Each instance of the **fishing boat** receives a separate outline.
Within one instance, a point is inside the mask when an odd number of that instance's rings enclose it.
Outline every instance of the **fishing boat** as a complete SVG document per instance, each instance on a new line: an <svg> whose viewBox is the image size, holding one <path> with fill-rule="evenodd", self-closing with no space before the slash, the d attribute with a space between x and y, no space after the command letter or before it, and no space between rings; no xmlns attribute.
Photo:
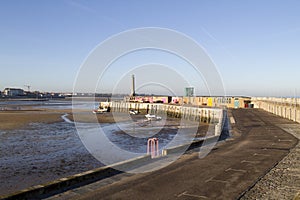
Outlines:
<svg viewBox="0 0 300 200"><path fill-rule="evenodd" d="M162 119L162 117L151 114L148 114L144 116L148 119L146 120L153 121L157 121Z"/></svg>
<svg viewBox="0 0 300 200"><path fill-rule="evenodd" d="M139 112L135 110L131 110L130 109L129 114L133 115L137 115Z"/></svg>
<svg viewBox="0 0 300 200"><path fill-rule="evenodd" d="M98 114L107 113L105 112L110 112L110 105L108 101L104 102L100 102L100 104L98 108L94 110L93 109L93 113Z"/></svg>
<svg viewBox="0 0 300 200"><path fill-rule="evenodd" d="M108 109L106 108L99 108L95 110L93 110L94 115L95 114L100 114L108 112Z"/></svg>

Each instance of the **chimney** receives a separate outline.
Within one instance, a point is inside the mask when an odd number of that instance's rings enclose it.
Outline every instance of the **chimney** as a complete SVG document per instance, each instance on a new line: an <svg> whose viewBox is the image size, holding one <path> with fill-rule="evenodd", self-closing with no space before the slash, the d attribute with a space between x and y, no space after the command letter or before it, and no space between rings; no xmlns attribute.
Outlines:
<svg viewBox="0 0 300 200"><path fill-rule="evenodd" d="M133 74L132 77L132 85L131 92L131 96L135 96L135 78Z"/></svg>

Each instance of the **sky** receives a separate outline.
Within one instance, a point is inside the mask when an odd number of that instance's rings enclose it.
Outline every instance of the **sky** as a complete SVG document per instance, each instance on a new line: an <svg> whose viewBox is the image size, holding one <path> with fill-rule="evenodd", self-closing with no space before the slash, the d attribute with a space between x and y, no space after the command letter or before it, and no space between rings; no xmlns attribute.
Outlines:
<svg viewBox="0 0 300 200"><path fill-rule="evenodd" d="M91 53L101 43L112 36L131 29L147 27L158 27L177 31L191 38L201 46L215 65L222 79L226 95L265 96L300 96L300 1L254 0L236 1L228 0L190 0L186 1L166 0L141 1L137 0L47 0L43 1L37 0L18 1L14 0L0 0L0 91L7 87L18 87L26 89L25 85L31 85L31 90L63 92L72 92L80 69ZM197 95L206 94L205 77L199 77L199 84L185 63L163 52L158 55L150 51L134 53L120 63L119 67L111 68L98 83L96 89L82 86L79 92L109 92L113 91L130 93L130 77L134 72L128 67L121 74L119 68L131 58L132 65L145 65L146 69L151 69L157 79L167 79L165 88L172 87L176 94L181 94L186 86L195 86ZM143 81L148 76L141 74L136 76L136 84L140 87L140 92L151 91L151 84L147 86ZM172 69L169 75L160 71L164 65L169 65ZM154 84L153 91L157 93L164 93L163 89ZM149 58L138 62L133 61L144 57ZM184 78L182 82L176 80L180 76ZM185 83L191 78L195 82ZM152 69L149 63L155 63ZM119 73L119 79L115 77ZM119 90L113 89L119 86Z"/></svg>

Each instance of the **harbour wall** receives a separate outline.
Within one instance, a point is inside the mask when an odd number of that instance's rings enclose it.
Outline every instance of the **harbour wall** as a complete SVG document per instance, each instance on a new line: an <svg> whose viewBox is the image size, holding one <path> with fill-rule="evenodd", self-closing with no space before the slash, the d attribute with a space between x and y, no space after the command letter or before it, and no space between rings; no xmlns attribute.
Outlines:
<svg viewBox="0 0 300 200"><path fill-rule="evenodd" d="M265 97L253 97L251 100L254 105L254 108L259 108L279 116L300 123L300 99L298 98L285 98Z"/></svg>
<svg viewBox="0 0 300 200"><path fill-rule="evenodd" d="M150 103L123 102L114 102L100 102L101 107L105 107L109 106L112 112L128 112L131 110L139 111L143 110L147 113L158 115L165 115L170 117L181 118L187 120L198 121L206 123L212 123L216 124L222 122L224 115L224 109L220 108L197 107L193 106L188 106L184 105L184 106L174 104L174 105L170 104Z"/></svg>
<svg viewBox="0 0 300 200"><path fill-rule="evenodd" d="M205 123L210 124L214 126L214 135L219 136L224 139L230 136L228 123L227 110L223 108L217 107L199 107L187 105L170 104L152 103L124 102L126 101L114 101L112 102L101 102L100 105L102 107L110 107L111 112L128 112L131 110L140 111L144 111L147 113L153 114L161 116L165 116L179 118L186 120Z"/></svg>

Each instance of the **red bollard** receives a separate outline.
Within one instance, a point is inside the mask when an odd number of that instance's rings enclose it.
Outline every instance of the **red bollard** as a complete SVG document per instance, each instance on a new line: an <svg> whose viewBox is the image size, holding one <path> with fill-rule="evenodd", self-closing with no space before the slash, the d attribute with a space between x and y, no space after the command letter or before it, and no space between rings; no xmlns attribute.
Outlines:
<svg viewBox="0 0 300 200"><path fill-rule="evenodd" d="M150 153L152 159L153 158L154 158L159 156L159 147L158 138L150 138L148 139L147 148L147 152L148 156Z"/></svg>

